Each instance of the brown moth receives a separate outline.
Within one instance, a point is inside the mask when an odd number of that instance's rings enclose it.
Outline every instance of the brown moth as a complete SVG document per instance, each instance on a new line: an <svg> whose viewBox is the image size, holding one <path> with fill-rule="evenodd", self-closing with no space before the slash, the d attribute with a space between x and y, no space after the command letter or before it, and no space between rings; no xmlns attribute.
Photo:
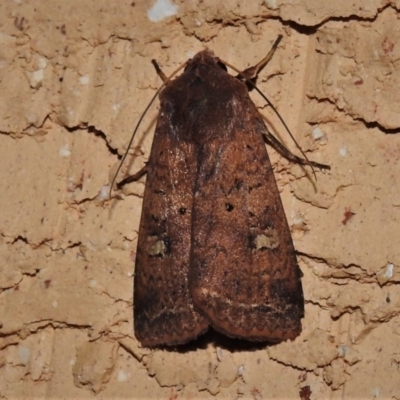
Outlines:
<svg viewBox="0 0 400 400"><path fill-rule="evenodd" d="M134 319L135 335L144 346L173 345L182 344L194 339L211 327L230 337L256 341L276 342L295 338L301 331L301 320L304 314L304 302L300 270L298 266L290 232L263 137L269 134L263 120L249 96L246 84L236 77L229 75L220 60L209 49L200 52L187 62L184 72L177 78L167 83L160 95L160 109L152 149L146 168L147 175L139 233L134 280Z"/></svg>

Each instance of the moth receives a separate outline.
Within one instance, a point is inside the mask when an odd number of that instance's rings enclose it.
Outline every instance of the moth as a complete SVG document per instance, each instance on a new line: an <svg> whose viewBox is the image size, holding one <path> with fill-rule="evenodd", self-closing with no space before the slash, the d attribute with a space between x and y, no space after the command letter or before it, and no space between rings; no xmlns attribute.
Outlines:
<svg viewBox="0 0 400 400"><path fill-rule="evenodd" d="M134 280L134 328L137 339L145 346L178 345L195 339L210 327L230 337L256 341L276 342L295 338L301 331L301 320L304 315L304 302L300 271L286 218L264 140L269 133L263 119L248 94L248 76L259 72L247 69L237 77L228 74L225 65L209 50L203 50L187 62L183 73L174 80L168 81L159 96L160 108L150 157L144 170L147 174L138 240Z"/></svg>

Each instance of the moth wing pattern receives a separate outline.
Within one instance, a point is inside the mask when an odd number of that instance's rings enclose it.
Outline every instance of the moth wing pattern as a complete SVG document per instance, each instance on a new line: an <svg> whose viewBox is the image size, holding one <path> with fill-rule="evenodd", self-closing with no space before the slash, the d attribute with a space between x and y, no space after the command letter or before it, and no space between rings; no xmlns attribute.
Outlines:
<svg viewBox="0 0 400 400"><path fill-rule="evenodd" d="M167 104L160 112L147 169L147 175L139 233L135 267L134 290L134 323L136 336L144 346L152 347L160 345L174 345L188 342L207 330L208 322L194 310L193 303L188 290L188 274L191 236L191 217L193 197L193 166L190 161L193 156L193 148L190 144L177 140L170 131L170 122L166 110Z"/></svg>

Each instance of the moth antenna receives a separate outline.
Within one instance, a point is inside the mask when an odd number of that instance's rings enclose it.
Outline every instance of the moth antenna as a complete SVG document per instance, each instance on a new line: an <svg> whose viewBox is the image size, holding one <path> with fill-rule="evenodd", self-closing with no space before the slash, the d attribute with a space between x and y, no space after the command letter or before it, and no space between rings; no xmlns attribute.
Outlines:
<svg viewBox="0 0 400 400"><path fill-rule="evenodd" d="M152 104L162 89L164 88L165 84L163 84L156 92L145 109L138 121L129 141L127 148L122 158L115 174L111 182L109 194L109 198L111 198L112 189L113 187L120 170L128 154L134 138L139 127L144 117Z"/></svg>
<svg viewBox="0 0 400 400"><path fill-rule="evenodd" d="M243 71L235 71L239 73L238 74L237 78L241 78L247 81L250 80L254 80L257 76L258 74L272 58L277 48L283 37L282 35L279 35L267 55L258 63L254 66L246 69Z"/></svg>
<svg viewBox="0 0 400 400"><path fill-rule="evenodd" d="M163 72L159 66L156 60L154 59L152 59L151 62L156 70L157 74L160 76L164 83L165 83L169 80Z"/></svg>
<svg viewBox="0 0 400 400"><path fill-rule="evenodd" d="M254 81L258 74L265 66L271 59L277 48L279 44L282 39L282 35L279 35L268 54L258 63L254 66L247 69L243 71L239 71L238 69L222 60L222 62L226 65L238 73L237 78L245 81L250 87L255 89L271 108L276 115L302 155L307 162L308 163L302 163L310 166L312 170L315 180L318 180L313 166L317 166L320 168L330 169L330 167L326 165L317 163L310 161L296 140L285 122L275 107L269 99L259 90ZM279 148L282 149L283 146L275 137L273 141L275 145L280 144Z"/></svg>
<svg viewBox="0 0 400 400"><path fill-rule="evenodd" d="M163 73L155 60L152 60L152 63L155 68L157 73L163 81L163 83L153 96L138 121L129 141L127 148L122 158L115 174L111 182L109 193L109 198L111 198L112 190L117 177L126 158L129 152L131 146L133 142L134 138L143 119L146 114L156 98L166 85L180 70L186 66L187 62L184 63L178 68L168 77ZM133 177L128 177L118 184L118 190L125 184L134 180ZM137 178L145 174L145 168L138 172L142 172L142 175L138 173L132 176Z"/></svg>

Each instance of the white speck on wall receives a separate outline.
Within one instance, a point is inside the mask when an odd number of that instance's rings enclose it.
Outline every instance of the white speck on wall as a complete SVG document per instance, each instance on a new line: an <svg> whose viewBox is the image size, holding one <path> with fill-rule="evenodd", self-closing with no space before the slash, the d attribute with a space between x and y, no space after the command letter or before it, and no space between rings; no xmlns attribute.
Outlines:
<svg viewBox="0 0 400 400"><path fill-rule="evenodd" d="M58 307L58 303L55 299L52 303L53 308L57 308Z"/></svg>
<svg viewBox="0 0 400 400"><path fill-rule="evenodd" d="M218 361L220 361L221 362L223 358L223 350L219 347L217 347L216 350L216 354Z"/></svg>
<svg viewBox="0 0 400 400"><path fill-rule="evenodd" d="M340 346L339 345L338 352L339 357L345 357L345 356L348 351L348 347L344 345Z"/></svg>
<svg viewBox="0 0 400 400"><path fill-rule="evenodd" d="M38 61L37 63L38 67L38 69L32 72L27 74L29 81L29 83L32 88L36 88L40 87L41 84L44 77L44 69L46 68L47 64L47 63L46 59L41 57Z"/></svg>
<svg viewBox="0 0 400 400"><path fill-rule="evenodd" d="M98 200L101 201L109 198L110 185L109 187L109 185L104 185L106 186L102 186L98 195Z"/></svg>
<svg viewBox="0 0 400 400"><path fill-rule="evenodd" d="M275 0L264 0L264 2L268 8L274 10L278 8Z"/></svg>
<svg viewBox="0 0 400 400"><path fill-rule="evenodd" d="M89 284L90 288L91 286L92 288L97 286L97 281L95 280L90 280Z"/></svg>
<svg viewBox="0 0 400 400"><path fill-rule="evenodd" d="M374 387L376 388L373 388L371 392L372 392L372 396L375 398L380 397L381 393L381 389L378 387Z"/></svg>
<svg viewBox="0 0 400 400"><path fill-rule="evenodd" d="M118 104L114 104L112 107L112 108L114 112L119 111L120 107L121 109L121 104L117 103Z"/></svg>
<svg viewBox="0 0 400 400"><path fill-rule="evenodd" d="M386 270L384 274L384 277L388 279L392 278L393 276L394 265L390 263L390 264L387 265Z"/></svg>
<svg viewBox="0 0 400 400"><path fill-rule="evenodd" d="M62 157L68 157L72 154L71 153L69 149L69 145L67 144L63 146L59 149L59 155Z"/></svg>
<svg viewBox="0 0 400 400"><path fill-rule="evenodd" d="M237 374L238 376L242 376L244 372L244 366L242 365L241 364L238 368Z"/></svg>
<svg viewBox="0 0 400 400"><path fill-rule="evenodd" d="M39 69L43 70L44 69L46 68L47 64L47 60L45 58L41 57L40 58L38 62Z"/></svg>
<svg viewBox="0 0 400 400"><path fill-rule="evenodd" d="M170 0L156 0L155 4L147 11L147 15L149 19L153 22L158 22L165 18L172 16L177 14L179 6L173 4Z"/></svg>
<svg viewBox="0 0 400 400"><path fill-rule="evenodd" d="M73 109L70 107L66 107L66 111L67 115L69 118L73 118L75 114Z"/></svg>
<svg viewBox="0 0 400 400"><path fill-rule="evenodd" d="M323 138L325 135L323 131L318 127L316 128L312 131L312 136L314 140L318 140Z"/></svg>
<svg viewBox="0 0 400 400"><path fill-rule="evenodd" d="M19 349L19 357L22 363L26 365L28 362L30 355L30 349L24 346Z"/></svg>
<svg viewBox="0 0 400 400"><path fill-rule="evenodd" d="M299 225L305 224L304 223L304 219L300 217L295 217L297 218L293 218L293 220L294 224Z"/></svg>
<svg viewBox="0 0 400 400"><path fill-rule="evenodd" d="M127 380L129 378L130 374L125 372L126 371L120 370L118 372L117 378L118 382L122 382Z"/></svg>
<svg viewBox="0 0 400 400"><path fill-rule="evenodd" d="M341 149L340 147L339 154L344 157L345 156L348 154L348 150L344 147L342 147Z"/></svg>
<svg viewBox="0 0 400 400"><path fill-rule="evenodd" d="M38 88L43 79L44 76L43 69L39 69L31 73L29 81L30 81L30 86L33 88Z"/></svg>
<svg viewBox="0 0 400 400"><path fill-rule="evenodd" d="M89 83L90 79L88 75L84 75L86 76L82 76L79 80L82 85L87 85Z"/></svg>

